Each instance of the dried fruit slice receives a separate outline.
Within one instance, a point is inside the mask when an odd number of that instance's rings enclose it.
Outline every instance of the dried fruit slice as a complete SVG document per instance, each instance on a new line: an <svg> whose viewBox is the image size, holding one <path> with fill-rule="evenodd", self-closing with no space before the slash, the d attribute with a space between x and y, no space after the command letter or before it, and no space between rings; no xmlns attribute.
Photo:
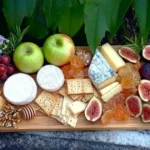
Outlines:
<svg viewBox="0 0 150 150"><path fill-rule="evenodd" d="M141 116L143 121L143 122L147 123L150 122L150 105L148 104L144 104L143 107L143 111Z"/></svg>
<svg viewBox="0 0 150 150"><path fill-rule="evenodd" d="M150 101L150 81L148 80L141 80L141 81L138 87L138 91L140 96L142 100L146 102Z"/></svg>
<svg viewBox="0 0 150 150"><path fill-rule="evenodd" d="M150 60L150 45L149 45L145 46L145 47L142 52L143 57L148 60Z"/></svg>
<svg viewBox="0 0 150 150"><path fill-rule="evenodd" d="M139 70L140 75L144 78L150 80L150 64L149 63L145 63L147 64L142 65L140 69Z"/></svg>
<svg viewBox="0 0 150 150"><path fill-rule="evenodd" d="M136 63L139 59L140 61L140 56L130 48L128 47L123 47L121 48L120 48L118 52L119 52L120 56L129 61L129 62Z"/></svg>
<svg viewBox="0 0 150 150"><path fill-rule="evenodd" d="M114 109L113 116L114 114L115 119L122 121L127 121L129 119L130 115L128 108L124 105L118 104Z"/></svg>
<svg viewBox="0 0 150 150"><path fill-rule="evenodd" d="M100 100L95 97L93 97L89 102L84 112L85 114L86 119L93 122L99 119L102 113L102 105L100 101Z"/></svg>
<svg viewBox="0 0 150 150"><path fill-rule="evenodd" d="M133 95L129 96L126 100L126 105L129 110L131 116L135 117L136 118L140 116L142 112L142 103L140 97L139 97L135 95Z"/></svg>
<svg viewBox="0 0 150 150"><path fill-rule="evenodd" d="M102 125L103 124L108 123L113 117L113 111L112 110L108 110L106 111L105 111L101 118Z"/></svg>

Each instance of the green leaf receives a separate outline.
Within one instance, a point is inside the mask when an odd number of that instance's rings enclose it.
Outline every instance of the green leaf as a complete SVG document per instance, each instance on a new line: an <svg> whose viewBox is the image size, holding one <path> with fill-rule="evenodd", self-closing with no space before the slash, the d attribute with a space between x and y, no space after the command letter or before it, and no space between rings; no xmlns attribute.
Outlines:
<svg viewBox="0 0 150 150"><path fill-rule="evenodd" d="M83 13L84 6L82 5L74 5L72 6L63 13L63 15L61 15L58 27L59 31L59 32L69 35L71 37L73 36L78 32L81 27L83 23L83 19L84 11Z"/></svg>
<svg viewBox="0 0 150 150"><path fill-rule="evenodd" d="M8 25L10 29L13 29L16 25L19 26L21 25L24 17L28 17L32 16L33 13L36 6L36 4L37 0L3 0L3 12L6 19Z"/></svg>
<svg viewBox="0 0 150 150"><path fill-rule="evenodd" d="M36 38L37 39L41 39L45 37L47 34L48 36L49 31L46 25L46 23L44 15L42 9L43 9L42 4L43 4L41 0L39 1L38 1L36 9L33 15L31 16L33 17L27 18L26 17L25 23L26 21L26 26L29 25L30 27L28 31L28 34L31 36Z"/></svg>
<svg viewBox="0 0 150 150"><path fill-rule="evenodd" d="M127 11L133 0L119 0L117 5L116 5L117 7L114 11L114 13L111 18L110 25L109 23L109 28L111 39L112 39L114 35L115 35L123 21L123 19L125 15L125 14Z"/></svg>
<svg viewBox="0 0 150 150"><path fill-rule="evenodd" d="M134 0L133 7L134 5L135 11L137 18L140 28L140 33L143 38L144 41L148 40L147 39L150 27L150 18L149 20L150 16L150 1L148 0Z"/></svg>
<svg viewBox="0 0 150 150"><path fill-rule="evenodd" d="M78 1L82 4L85 4L85 0L80 0Z"/></svg>
<svg viewBox="0 0 150 150"><path fill-rule="evenodd" d="M50 27L51 27L52 24L58 19L60 15L62 15L64 10L68 9L71 5L71 0L60 0L62 1L58 0L44 0L43 5L43 9L46 20L47 26Z"/></svg>
<svg viewBox="0 0 150 150"><path fill-rule="evenodd" d="M108 28L110 23L110 19L113 14L114 10L115 9L118 2L118 0L106 0L108 1L100 0L86 0L85 9L85 17L84 21L85 25L85 31L88 43L91 50L94 55L95 51L99 44L101 40L105 35L105 32L110 28Z"/></svg>

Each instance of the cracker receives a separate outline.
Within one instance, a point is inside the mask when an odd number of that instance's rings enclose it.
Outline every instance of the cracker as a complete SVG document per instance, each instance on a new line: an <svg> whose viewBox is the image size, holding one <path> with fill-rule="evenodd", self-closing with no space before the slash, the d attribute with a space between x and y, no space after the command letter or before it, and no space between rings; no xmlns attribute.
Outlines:
<svg viewBox="0 0 150 150"><path fill-rule="evenodd" d="M96 97L100 97L99 96L96 90L93 88L94 92L94 96Z"/></svg>
<svg viewBox="0 0 150 150"><path fill-rule="evenodd" d="M83 79L83 89L84 93L90 94L88 93L94 93L92 85L90 79Z"/></svg>
<svg viewBox="0 0 150 150"><path fill-rule="evenodd" d="M55 106L52 111L51 114L51 115L56 116L58 116L57 112L58 112L60 108L59 109L60 105L60 100L61 102L62 98L59 94L57 97L57 100Z"/></svg>
<svg viewBox="0 0 150 150"><path fill-rule="evenodd" d="M54 97L55 96L52 96L49 92L45 91L43 91L35 100L35 101L41 108L48 116L50 115L53 109L54 108L57 101L56 100Z"/></svg>
<svg viewBox="0 0 150 150"><path fill-rule="evenodd" d="M84 96L83 94L76 100L81 101Z"/></svg>
<svg viewBox="0 0 150 150"><path fill-rule="evenodd" d="M84 97L86 101L87 102L92 99L92 96L93 98L94 94L85 94Z"/></svg>
<svg viewBox="0 0 150 150"><path fill-rule="evenodd" d="M67 96L67 90L65 86L63 86L58 92L59 94L63 96Z"/></svg>
<svg viewBox="0 0 150 150"><path fill-rule="evenodd" d="M70 94L79 94L83 93L83 79L68 79L67 81L66 79L67 85L67 93Z"/></svg>
<svg viewBox="0 0 150 150"><path fill-rule="evenodd" d="M81 97L81 94L72 94L68 96L73 100L78 100L79 97Z"/></svg>

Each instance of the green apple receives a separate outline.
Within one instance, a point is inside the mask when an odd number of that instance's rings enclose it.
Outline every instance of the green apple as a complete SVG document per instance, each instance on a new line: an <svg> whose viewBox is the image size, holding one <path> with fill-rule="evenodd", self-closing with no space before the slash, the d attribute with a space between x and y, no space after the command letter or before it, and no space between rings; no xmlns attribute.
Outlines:
<svg viewBox="0 0 150 150"><path fill-rule="evenodd" d="M17 47L14 52L13 56L13 60L15 64L15 65L18 69L19 70L22 72L27 73L34 73L38 71L42 66L44 62L44 56L41 49L35 44L31 42L25 42L23 43L18 46Z"/></svg>
<svg viewBox="0 0 150 150"><path fill-rule="evenodd" d="M56 34L49 36L46 40L43 47L43 52L46 60L50 63L57 66L61 66L67 64L70 60L71 55L74 55L75 51L75 48L73 40L68 36L64 34Z"/></svg>

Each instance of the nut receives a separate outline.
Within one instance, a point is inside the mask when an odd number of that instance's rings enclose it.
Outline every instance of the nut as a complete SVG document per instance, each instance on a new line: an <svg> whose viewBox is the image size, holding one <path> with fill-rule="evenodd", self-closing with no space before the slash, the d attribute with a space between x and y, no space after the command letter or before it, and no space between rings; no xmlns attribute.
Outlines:
<svg viewBox="0 0 150 150"><path fill-rule="evenodd" d="M5 108L0 112L0 118L1 124L0 126L3 127L8 127L6 128L11 127L17 128L17 123L21 122L21 109L17 109L13 106L9 104L7 104L3 107Z"/></svg>

